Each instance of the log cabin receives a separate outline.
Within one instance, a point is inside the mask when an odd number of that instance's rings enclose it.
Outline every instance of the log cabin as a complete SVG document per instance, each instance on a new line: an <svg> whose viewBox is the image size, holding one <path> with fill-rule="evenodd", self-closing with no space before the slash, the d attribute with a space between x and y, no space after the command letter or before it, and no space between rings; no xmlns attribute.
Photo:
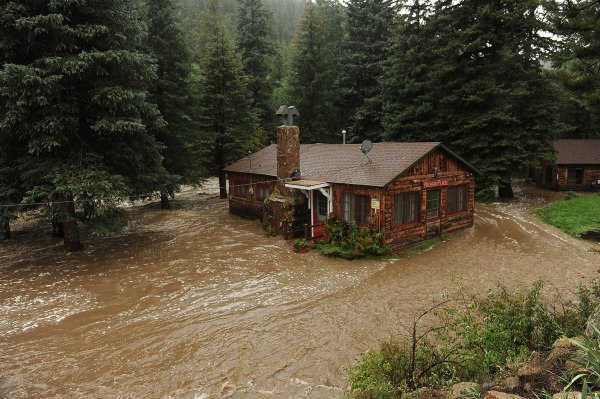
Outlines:
<svg viewBox="0 0 600 399"><path fill-rule="evenodd" d="M277 133L277 142L226 167L229 186L229 210L231 214L262 219L263 226L273 228L280 232L304 225L312 226L307 234L318 235L327 218L334 214L341 220L383 231L383 242L396 250L406 245L472 226L474 221L475 174L481 174L477 169L439 142L413 142L409 143L387 142L373 144L371 151L366 155L361 152L358 144L299 144L299 129L295 126L279 126Z"/></svg>
<svg viewBox="0 0 600 399"><path fill-rule="evenodd" d="M566 190L580 191L585 190L596 190L600 188L600 139L561 139L553 142L553 148L555 155L555 161L544 161L540 170L534 177L537 183L548 188L561 191Z"/></svg>

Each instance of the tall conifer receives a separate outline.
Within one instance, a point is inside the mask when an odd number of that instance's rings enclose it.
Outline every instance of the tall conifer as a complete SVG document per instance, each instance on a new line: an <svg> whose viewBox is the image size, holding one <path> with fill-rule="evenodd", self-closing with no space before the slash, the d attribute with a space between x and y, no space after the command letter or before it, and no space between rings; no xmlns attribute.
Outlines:
<svg viewBox="0 0 600 399"><path fill-rule="evenodd" d="M350 0L347 5L347 39L344 59L340 65L341 105L346 112L351 124L350 133L354 140L366 139L380 140L383 132L381 88L379 84L384 72L384 63L390 55L390 41L395 12L392 0Z"/></svg>
<svg viewBox="0 0 600 399"><path fill-rule="evenodd" d="M212 35L207 38L207 54L199 65L198 82L199 103L198 116L200 128L205 138L202 155L205 160L210 171L219 176L220 194L221 198L227 198L226 183L226 174L222 169L228 164L246 155L250 151L257 150L261 143L256 138L256 120L252 112L250 96L245 75L243 73L241 61L235 51L231 40L228 36L222 24L215 19L212 28ZM214 16L218 13L217 9L213 8Z"/></svg>
<svg viewBox="0 0 600 399"><path fill-rule="evenodd" d="M281 96L281 101L296 105L301 113L298 123L302 130L301 138L303 142L339 142L341 138L341 130L346 127L344 116L338 101L339 95L338 76L339 66L343 61L343 37L340 33L345 29L344 21L345 19L343 7L336 2L328 0L319 0L314 3L307 3L304 16L299 26L296 39L292 46L290 60L287 69Z"/></svg>
<svg viewBox="0 0 600 399"><path fill-rule="evenodd" d="M157 108L148 102L147 83L156 78L154 65L150 57L142 53L143 30L133 1L108 0L101 2L71 2L6 1L0 7L0 57L3 63L0 69L0 147L17 146L11 157L14 162L12 168L19 171L29 198L36 201L43 199L54 205L51 212L62 224L66 249L76 250L81 248L75 211L87 204L88 215L99 212L120 196L147 193L156 190L168 175L162 167L158 141L147 130L163 123Z"/></svg>
<svg viewBox="0 0 600 399"><path fill-rule="evenodd" d="M553 11L555 31L561 38L560 42L562 46L561 51L556 54L555 62L558 69L554 75L562 88L566 89L571 100L566 111L562 112L573 127L572 138L600 138L600 5L597 1L587 0L577 1L559 2Z"/></svg>
<svg viewBox="0 0 600 399"><path fill-rule="evenodd" d="M252 106L263 128L271 127L272 116L274 112L270 103L275 83L271 69L272 64L270 58L274 57L276 50L274 44L273 22L272 13L264 8L261 0L239 0L239 4L237 24L237 43L245 73L248 78L248 84L251 95Z"/></svg>
<svg viewBox="0 0 600 399"><path fill-rule="evenodd" d="M176 15L177 10L172 0L147 0L146 7L146 12L148 23L148 34L147 41L150 52L157 61L157 78L150 86L150 101L156 104L165 122L163 126L158 126L155 135L162 145L163 165L172 177L165 180L160 189L161 193L161 208L169 208L168 196L173 194L179 187L179 183L190 184L196 184L200 182L202 174L192 150L193 146L197 140L191 119L192 109L192 96L190 91L191 55L187 45L187 39L177 22Z"/></svg>
<svg viewBox="0 0 600 399"><path fill-rule="evenodd" d="M430 20L432 12L432 2L428 0L416 0L411 4L406 6L398 20L394 33L392 44L392 55L386 63L386 70L381 82L383 102L382 107L383 111L384 139L391 141L416 141L435 140L434 116L439 87L431 74L436 64L441 62L437 48L437 31Z"/></svg>

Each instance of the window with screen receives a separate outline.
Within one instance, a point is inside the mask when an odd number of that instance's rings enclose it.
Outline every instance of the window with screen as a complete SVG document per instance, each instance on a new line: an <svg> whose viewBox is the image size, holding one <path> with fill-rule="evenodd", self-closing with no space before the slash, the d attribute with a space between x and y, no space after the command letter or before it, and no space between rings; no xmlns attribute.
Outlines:
<svg viewBox="0 0 600 399"><path fill-rule="evenodd" d="M259 183L260 184L256 184L255 194L255 198L258 200L263 200L267 198L270 194L270 190L268 185L267 184Z"/></svg>
<svg viewBox="0 0 600 399"><path fill-rule="evenodd" d="M573 168L568 168L568 177L567 175L568 184L575 185L583 184L583 176L584 178L583 168L579 167L575 167Z"/></svg>
<svg viewBox="0 0 600 399"><path fill-rule="evenodd" d="M344 193L342 196L342 220L349 222L354 221L361 226L369 223L371 207L371 197L364 195L357 195L350 193Z"/></svg>
<svg viewBox="0 0 600 399"><path fill-rule="evenodd" d="M354 195L355 206L355 210L354 219L358 225L359 224L363 225L369 223L370 213L370 196L358 195Z"/></svg>
<svg viewBox="0 0 600 399"><path fill-rule="evenodd" d="M328 213L328 199L323 194L319 193L317 197L317 211L319 216L322 217L327 217Z"/></svg>
<svg viewBox="0 0 600 399"><path fill-rule="evenodd" d="M427 201L426 206L427 218L435 218L439 217L439 208L440 190L431 190L427 192Z"/></svg>
<svg viewBox="0 0 600 399"><path fill-rule="evenodd" d="M465 211L467 208L467 200L468 186L465 185L461 186L455 186L449 187L448 192L448 206L447 213L456 213Z"/></svg>
<svg viewBox="0 0 600 399"><path fill-rule="evenodd" d="M395 225L401 225L411 223L419 222L419 215L420 199L421 195L420 192L414 192L412 193L406 193L395 195L394 200L394 221Z"/></svg>
<svg viewBox="0 0 600 399"><path fill-rule="evenodd" d="M234 180L233 183L233 195L237 197L246 198L248 194L248 185L244 182L240 180Z"/></svg>
<svg viewBox="0 0 600 399"><path fill-rule="evenodd" d="M353 195L350 193L344 193L342 196L342 220L348 222L352 221L353 219L352 204L352 199Z"/></svg>

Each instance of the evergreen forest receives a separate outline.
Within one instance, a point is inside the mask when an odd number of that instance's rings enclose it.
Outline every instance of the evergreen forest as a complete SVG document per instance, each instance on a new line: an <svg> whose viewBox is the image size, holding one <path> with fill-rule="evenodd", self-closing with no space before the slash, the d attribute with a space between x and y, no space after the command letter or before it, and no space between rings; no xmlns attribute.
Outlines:
<svg viewBox="0 0 600 399"><path fill-rule="evenodd" d="M600 2L589 0L348 0L344 2L329 0L47 0L7 0L0 3L0 230L10 239L12 221L23 211L38 209L69 250L82 249L78 221L90 224L95 235L110 234L121 226L122 213L117 205L128 199L160 198L163 209L182 185L199 185L209 176L219 176L222 198L226 198L224 166L272 142L278 121L273 114L279 104L295 105L301 113L297 120L303 143L341 143L343 130L348 132L348 141L441 141L484 173L478 184L483 197L498 186L501 195L509 193L512 179L544 159L552 159L551 142L558 138L600 138Z"/></svg>

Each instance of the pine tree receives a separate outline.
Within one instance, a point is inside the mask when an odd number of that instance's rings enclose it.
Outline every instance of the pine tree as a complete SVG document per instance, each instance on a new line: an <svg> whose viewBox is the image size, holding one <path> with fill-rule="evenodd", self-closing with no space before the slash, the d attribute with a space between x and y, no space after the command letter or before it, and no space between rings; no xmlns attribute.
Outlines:
<svg viewBox="0 0 600 399"><path fill-rule="evenodd" d="M187 39L178 25L176 18L177 9L172 0L147 0L146 12L148 23L148 34L147 41L150 52L157 61L157 78L150 86L150 101L156 104L165 122L164 126L159 126L154 134L163 146L161 153L164 157L163 165L168 172L172 174L172 178L166 180L161 188L161 209L169 208L168 197L173 195L179 188L179 184L197 184L201 181L202 171L198 164L192 151L196 139L191 118L192 110L192 96L190 91L191 55L186 43Z"/></svg>
<svg viewBox="0 0 600 399"><path fill-rule="evenodd" d="M449 8L449 24L454 33L449 48L455 68L441 74L453 89L442 100L443 117L450 121L447 133L453 147L467 155L469 160L482 170L490 184L499 184L501 196L512 196L511 178L526 166L538 162L550 152L550 143L556 132L552 114L548 111L553 107L547 93L547 83L542 75L541 52L548 47L547 40L538 34L546 27L537 17L536 11L540 5L540 0L481 1L465 0L457 7Z"/></svg>
<svg viewBox="0 0 600 399"><path fill-rule="evenodd" d="M383 102L383 109L384 139L391 141L419 141L436 140L436 131L434 124L439 87L431 75L435 65L442 62L437 51L438 30L434 29L431 17L433 10L432 2L428 0L416 0L404 9L394 30L392 49L392 55L386 63L386 70L381 82Z"/></svg>
<svg viewBox="0 0 600 399"><path fill-rule="evenodd" d="M389 119L388 132L393 135L392 128L398 132L423 130L426 137L441 140L481 170L484 174L480 187L499 185L501 195L511 196L511 178L528 165L532 165L549 156L551 149L550 143L559 130L554 99L555 93L542 72L541 54L548 46L547 40L538 33L547 28L537 17L536 11L541 3L537 0L514 0L499 2L495 0L464 0L458 3L448 0L435 2L433 15L427 19L424 41L433 53L424 73L415 84L409 80L404 89L413 91L409 93L417 103L425 106L403 120L401 107L397 111L401 118ZM414 65L409 65L401 77L415 77ZM395 83L396 87L401 87L401 83Z"/></svg>
<svg viewBox="0 0 600 399"><path fill-rule="evenodd" d="M578 1L558 2L552 10L555 33L561 36L560 42L562 46L555 56L555 63L558 69L553 76L563 89L567 89L565 95L570 99L562 113L567 120L572 126L570 137L579 138L600 138L600 37L599 33L600 15L600 5L597 1L587 0Z"/></svg>
<svg viewBox="0 0 600 399"><path fill-rule="evenodd" d="M45 200L50 205L45 209L61 224L66 248L70 250L81 249L76 212L85 207L89 217L111 214L112 204L124 195L146 194L158 189L169 176L162 167L158 141L149 132L149 128L155 129L163 123L157 108L148 102L147 84L156 78L153 60L142 52L143 28L133 1L108 0L101 2L62 2L6 1L0 8L0 57L3 62L0 71L0 147L17 146L11 157L11 170L18 170L29 200Z"/></svg>
<svg viewBox="0 0 600 399"><path fill-rule="evenodd" d="M339 66L343 59L343 37L340 33L345 29L344 22L345 18L343 8L337 2L326 0L320 0L315 3L307 3L305 10L305 14L299 26L297 38L292 47L290 59L280 96L280 102L296 105L301 114L298 120L302 131L301 139L305 142L340 142L340 131L345 127L344 115L338 104L339 88L337 81Z"/></svg>
<svg viewBox="0 0 600 399"><path fill-rule="evenodd" d="M346 44L344 62L340 65L341 99L342 108L346 110L351 123L350 133L353 140L368 139L380 141L383 132L382 111L383 102L379 83L384 73L384 63L390 55L390 42L395 13L392 0L350 0L347 5L347 16L348 38Z"/></svg>
<svg viewBox="0 0 600 399"><path fill-rule="evenodd" d="M216 24L213 28L213 35L207 39L207 55L201 62L199 66L198 79L199 104L198 117L200 128L205 138L202 156L211 172L219 176L220 198L227 198L226 183L226 174L222 169L228 164L246 155L250 151L257 150L261 140L256 140L256 121L251 111L250 95L239 57L235 52L231 41L222 25Z"/></svg>
<svg viewBox="0 0 600 399"><path fill-rule="evenodd" d="M272 27L273 23L272 13L264 9L261 0L239 0L239 4L237 24L237 45L241 58L244 72L248 78L248 84L251 96L253 111L257 116L263 128L270 128L272 123L274 110L272 110L270 102L275 82L272 75L270 58L275 56L276 52L273 40L274 35Z"/></svg>

